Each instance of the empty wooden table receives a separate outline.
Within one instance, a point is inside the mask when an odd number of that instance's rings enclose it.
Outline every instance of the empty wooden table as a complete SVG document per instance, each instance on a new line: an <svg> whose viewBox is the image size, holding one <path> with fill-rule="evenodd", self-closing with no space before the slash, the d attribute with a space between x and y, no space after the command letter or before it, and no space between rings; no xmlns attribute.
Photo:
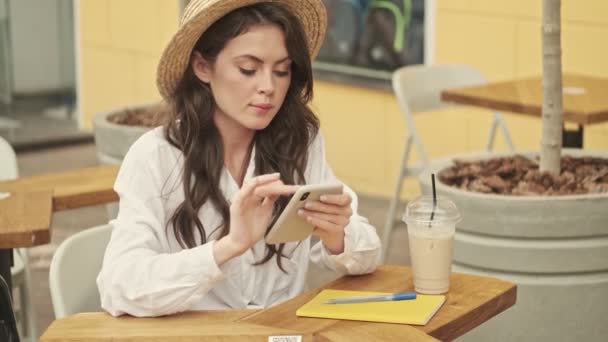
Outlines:
<svg viewBox="0 0 608 342"><path fill-rule="evenodd" d="M91 167L55 173L25 177L21 177L15 180L0 182L0 192L17 192L47 190L51 190L53 194L53 211L57 211L107 203L118 200L118 196L113 190L113 186L120 166L110 165Z"/></svg>
<svg viewBox="0 0 608 342"><path fill-rule="evenodd" d="M113 186L119 167L115 166L100 166L44 175L24 177L9 181L0 181L0 194L10 194L8 197L0 200L0 274L10 283L10 269L12 265L12 248L27 247L48 243L50 239L50 233L51 211L56 211L106 203L115 201L119 198L113 190Z"/></svg>
<svg viewBox="0 0 608 342"><path fill-rule="evenodd" d="M420 326L298 317L294 314L298 308L311 299L324 288L367 291L400 292L413 290L412 274L410 268L401 266L382 266L373 274L358 276L345 276L320 288L308 291L280 305L267 309L255 311L232 310L226 311L201 311L156 318L137 318L126 316L115 318L105 313L94 313L78 314L53 322L41 338L40 342L93 341L133 342L154 340L163 341L268 341L269 335L298 335L303 337L303 341L346 341L350 342L384 340L411 341L446 341L453 340L514 305L516 298L516 284L492 278L456 273L452 274L450 290L442 307L426 326Z"/></svg>
<svg viewBox="0 0 608 342"><path fill-rule="evenodd" d="M10 288L12 288L11 270L13 263L13 248L30 247L48 243L50 240L50 232L52 191L48 190L15 191L8 192L0 190L0 274L7 282Z"/></svg>
<svg viewBox="0 0 608 342"><path fill-rule="evenodd" d="M541 76L508 81L489 83L484 85L444 90L441 94L441 100L462 104L515 113L540 117L542 113L543 93ZM582 75L564 74L562 83L563 87L563 121L578 124L578 129L573 131L564 129L563 138L563 146L582 148L583 140L584 126L608 121L608 98L606 94L608 87L608 78L602 78Z"/></svg>

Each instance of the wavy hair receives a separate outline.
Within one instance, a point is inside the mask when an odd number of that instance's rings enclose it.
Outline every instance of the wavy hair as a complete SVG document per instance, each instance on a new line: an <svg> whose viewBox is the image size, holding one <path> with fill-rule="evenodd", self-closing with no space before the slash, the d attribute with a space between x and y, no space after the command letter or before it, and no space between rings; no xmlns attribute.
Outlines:
<svg viewBox="0 0 608 342"><path fill-rule="evenodd" d="M305 34L299 20L287 9L276 3L259 3L232 11L213 24L199 39L194 48L213 66L218 55L228 41L244 33L254 25L277 25L284 32L286 48L291 60L291 82L283 103L277 114L266 128L256 132L252 143L255 147L255 175L280 172L282 180L287 184L305 184L304 170L306 166L308 147L318 132L319 120L307 105L313 94L313 81L310 55ZM196 233L200 236L203 244L207 242L207 229L212 229L209 235L219 230L219 238L228 235L230 224L229 203L218 186L224 165L224 149L220 134L212 119L216 104L210 88L196 77L190 64L169 101L172 116L165 125L164 134L169 143L182 151L184 159L182 178L185 199L177 208L167 223L167 229L171 223L175 235L182 248L192 248L196 246ZM208 200L221 215L223 222L217 227L204 227L198 215L201 208ZM267 263L276 253L278 266L282 269L281 261L284 245L267 245L265 256L255 264ZM282 197L275 202L273 222L281 210L285 208L289 198Z"/></svg>

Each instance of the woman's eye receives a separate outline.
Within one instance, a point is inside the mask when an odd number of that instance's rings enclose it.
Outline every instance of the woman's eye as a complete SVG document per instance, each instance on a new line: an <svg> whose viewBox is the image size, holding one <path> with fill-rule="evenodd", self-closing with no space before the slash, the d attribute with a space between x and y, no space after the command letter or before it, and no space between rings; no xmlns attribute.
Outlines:
<svg viewBox="0 0 608 342"><path fill-rule="evenodd" d="M248 76L254 75L256 71L255 69L251 69L239 68L240 72L245 75Z"/></svg>
<svg viewBox="0 0 608 342"><path fill-rule="evenodd" d="M290 72L288 71L275 71L275 74L280 77L285 77L289 76Z"/></svg>

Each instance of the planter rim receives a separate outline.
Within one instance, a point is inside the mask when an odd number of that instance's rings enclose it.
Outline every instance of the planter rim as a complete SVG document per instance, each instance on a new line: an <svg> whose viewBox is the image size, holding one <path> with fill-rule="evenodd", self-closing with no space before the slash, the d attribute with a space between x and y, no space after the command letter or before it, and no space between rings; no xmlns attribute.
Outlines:
<svg viewBox="0 0 608 342"><path fill-rule="evenodd" d="M471 191L467 191L447 185L438 180L435 186L447 192L490 200L515 201L527 200L532 201L560 201L604 199L608 200L608 192L604 193L581 194L569 195L547 196L533 195L535 196L508 195L489 194ZM451 157L446 157L430 161L429 166L418 176L420 183L430 183L431 173L443 170L453 163L453 159L490 159L518 155L524 155L528 156L538 154L538 151L523 151L521 152L504 152L498 153L486 152L468 153L458 154ZM570 155L574 157L578 157L587 156L608 158L608 152L600 150L588 150L567 148L569 149L562 149L562 155Z"/></svg>
<svg viewBox="0 0 608 342"><path fill-rule="evenodd" d="M138 125L130 125L118 124L111 122L107 119L108 116L119 113L126 110L133 109L137 109L151 107L157 105L156 103L150 103L150 104L126 106L118 108L108 111L98 112L94 117L93 121L95 125L106 125L106 126L137 131L145 131L153 129L160 126L153 127Z"/></svg>

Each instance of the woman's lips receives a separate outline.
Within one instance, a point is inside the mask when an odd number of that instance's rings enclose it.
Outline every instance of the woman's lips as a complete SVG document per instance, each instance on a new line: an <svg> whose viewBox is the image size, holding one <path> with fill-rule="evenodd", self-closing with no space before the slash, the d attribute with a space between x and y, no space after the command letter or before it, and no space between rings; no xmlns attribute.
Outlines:
<svg viewBox="0 0 608 342"><path fill-rule="evenodd" d="M273 105L271 104L253 104L255 105L251 105L257 108L265 109L267 110L273 108Z"/></svg>
<svg viewBox="0 0 608 342"><path fill-rule="evenodd" d="M256 112L260 114L264 114L271 110L274 106L270 104L256 104L251 106L256 110Z"/></svg>

